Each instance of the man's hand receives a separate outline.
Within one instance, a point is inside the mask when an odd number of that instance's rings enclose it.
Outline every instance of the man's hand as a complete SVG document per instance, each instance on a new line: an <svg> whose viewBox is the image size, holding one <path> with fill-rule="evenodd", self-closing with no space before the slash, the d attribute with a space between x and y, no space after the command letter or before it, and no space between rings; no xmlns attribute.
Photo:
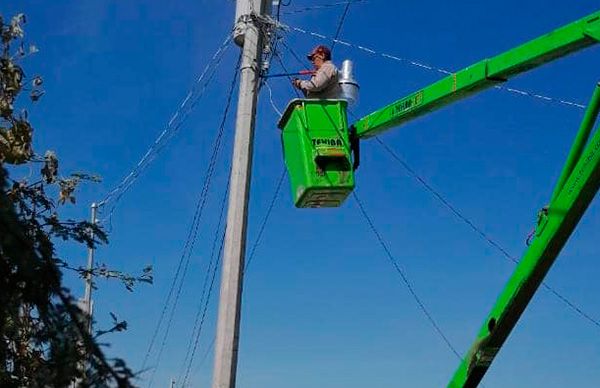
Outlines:
<svg viewBox="0 0 600 388"><path fill-rule="evenodd" d="M301 89L301 80L300 80L296 78L295 77L292 81L292 85L297 88L300 89Z"/></svg>

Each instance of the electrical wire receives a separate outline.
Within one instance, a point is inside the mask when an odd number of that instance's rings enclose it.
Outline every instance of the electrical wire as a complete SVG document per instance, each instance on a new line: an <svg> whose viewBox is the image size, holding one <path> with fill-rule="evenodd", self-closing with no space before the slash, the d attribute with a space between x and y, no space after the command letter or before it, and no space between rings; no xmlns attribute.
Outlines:
<svg viewBox="0 0 600 388"><path fill-rule="evenodd" d="M351 2L347 2L347 3L341 17L339 22L333 39L332 38L331 52L335 46L336 42L337 42L346 17L349 10L349 8L351 4Z"/></svg>
<svg viewBox="0 0 600 388"><path fill-rule="evenodd" d="M142 370L144 369L163 321L176 285L181 271L179 283L174 299L160 347L156 365L155 366L150 380L149 387L152 385L155 373L160 363L161 356L167 341L170 329L177 305L182 289L194 244L197 238L200 221L206 202L210 186L221 146L224 130L234 91L239 71L241 59L240 53L232 81L230 86L227 100L223 115L213 147L213 151L210 159L201 193L198 199L194 216L190 230L172 282L160 316L154 331L143 363Z"/></svg>
<svg viewBox="0 0 600 388"><path fill-rule="evenodd" d="M446 334L444 332L428 310L422 300L418 295L415 290L405 271L400 266L388 247L382 236L374 224L371 217L367 213L363 204L355 190L352 194L356 202L363 217L390 261L396 271L400 276L412 297L422 312L433 327L434 329L450 350L458 359L462 361L462 357L450 341Z"/></svg>
<svg viewBox="0 0 600 388"><path fill-rule="evenodd" d="M201 369L208 358L209 354L213 351L215 343L216 343L216 336L213 336L213 338L211 342L207 348L206 349L199 363L197 368L195 368L194 375L198 373Z"/></svg>
<svg viewBox="0 0 600 388"><path fill-rule="evenodd" d="M268 82L265 79L264 84L267 88L269 93L269 97L270 103L273 109L279 116L280 117L282 117L282 112L278 109L273 100L272 90Z"/></svg>
<svg viewBox="0 0 600 388"><path fill-rule="evenodd" d="M108 215L104 221L111 218L115 208L120 199L131 187L140 175L151 163L166 145L171 138L177 133L189 114L193 109L214 77L224 55L232 41L229 32L226 38L207 64L201 74L197 79L194 84L165 127L150 147L127 176L115 187L98 203L99 209L111 203Z"/></svg>
<svg viewBox="0 0 600 388"><path fill-rule="evenodd" d="M203 281L201 297L195 317L192 331L182 366L181 372L178 377L177 381L183 381L182 376L185 372L186 377L185 380L187 380L187 376L189 372L190 365L193 359L203 324L206 311L202 308L205 304L205 300L210 274L213 273L213 279L217 270L219 258L217 256L217 263L215 263L215 256L217 243L219 239L220 232L223 221L223 217L228 196L229 186L229 181L228 181L222 197L220 211L218 218L218 223L216 227L210 255L210 259L206 269L205 276ZM209 298L212 291L212 281L211 283L211 289L209 292ZM219 256L222 251L219 250ZM188 365L186 370L186 364Z"/></svg>
<svg viewBox="0 0 600 388"><path fill-rule="evenodd" d="M264 41L269 42L263 49L262 70L260 75L261 79L258 87L259 93L268 76L271 62L277 51L278 47L277 47L282 37L279 31L283 25L279 21L279 14L275 22L269 18L264 19L260 26L261 26L260 31L262 37ZM280 9L281 5L277 8Z"/></svg>
<svg viewBox="0 0 600 388"><path fill-rule="evenodd" d="M495 241L469 219L465 216L455 207L451 204L437 191L426 181L421 177L398 155L378 137L375 137L375 139L385 151L403 167L413 179L417 181L441 203L457 217L465 223L477 234L485 241L493 247L502 253L501 254L515 263L518 263L518 260L512 256L499 244Z"/></svg>
<svg viewBox="0 0 600 388"><path fill-rule="evenodd" d="M284 6L286 7L291 5L291 0L290 0L286 3L282 1L278 1L277 6L276 20L279 21L280 19L280 15L282 6Z"/></svg>
<svg viewBox="0 0 600 388"><path fill-rule="evenodd" d="M502 254L505 258L518 265L519 260L508 252L508 251L492 238L453 205L440 193L436 190L424 179L402 158L388 146L378 137L374 138L386 152L403 167L403 169L437 200L460 220L463 222L484 241ZM600 329L600 321L592 317L581 308L553 288L545 282L542 282L542 286L578 315Z"/></svg>
<svg viewBox="0 0 600 388"><path fill-rule="evenodd" d="M305 67L306 65L306 64L300 57L291 47L286 44L284 40L281 40L281 44L289 51L301 67Z"/></svg>
<svg viewBox="0 0 600 388"><path fill-rule="evenodd" d="M358 3L368 3L370 0L354 0L350 1L344 1L319 5L309 6L288 11L282 13L286 15L301 13L310 11L326 9L330 8L337 7L351 3L355 4Z"/></svg>
<svg viewBox="0 0 600 388"><path fill-rule="evenodd" d="M182 385L184 388L188 380L189 375L195 356L202 330L211 296L213 291L218 267L221 260L225 238L225 229L222 234L220 246L212 272L209 288L205 298L204 289L202 297L204 301L202 309L202 314L194 340L193 347L186 369ZM196 317L196 320L200 314L200 308ZM205 278L205 286L206 282L207 278Z"/></svg>
<svg viewBox="0 0 600 388"><path fill-rule="evenodd" d="M278 51L274 51L274 55L278 60L281 66L285 73L289 73L289 72L284 63ZM296 94L297 98L301 98L301 97L298 90L292 85L291 85L293 89L295 94ZM290 76L286 77L289 79L290 83L290 85L293 81L292 77Z"/></svg>
<svg viewBox="0 0 600 388"><path fill-rule="evenodd" d="M258 246L260 242L268 221L280 192L282 184L287 174L287 171L284 165L277 183L276 188L272 197L266 213L260 226L259 231L251 249L248 259L245 264L243 273L244 277L254 257Z"/></svg>
<svg viewBox="0 0 600 388"><path fill-rule="evenodd" d="M319 39L331 41L360 51L368 53L370 55L376 55L402 63L430 71L446 75L452 75L452 72L442 68L429 65L423 62L409 59L374 50L368 47L363 46L327 36L319 33L305 30L297 27L287 26L289 30L314 37ZM545 102L568 106L579 109L585 109L586 105L560 98L544 95L540 93L502 86L496 84L495 89L505 91L512 94L540 100Z"/></svg>
<svg viewBox="0 0 600 388"><path fill-rule="evenodd" d="M259 228L259 231L254 241L250 250L250 253L244 267L243 276L245 276L254 257L267 225L273 209L280 192L282 184L287 173L287 172L284 166L277 183L276 188L270 201L267 210ZM216 339L213 335L213 340L205 352L199 364L198 369L203 365L213 347ZM188 370L191 365L193 361L190 361L188 365ZM187 377L184 381L184 386L187 379ZM189 375L189 370L185 372Z"/></svg>
<svg viewBox="0 0 600 388"><path fill-rule="evenodd" d="M294 92L297 98L301 98L299 91L293 86L293 79L289 74L289 72L284 64L279 52L278 45L281 42L296 58L302 65L304 68L304 64L292 50L287 45L284 41L282 36L278 33L278 29L274 32L261 30L264 39L266 39L271 42L270 47L269 55L265 61L265 62L270 64L273 58L275 56L278 60L287 77ZM262 87L262 85L266 85L269 90L269 93L271 104L275 111L282 117L281 111L277 109L272 99L272 91L270 85L267 84L269 66L266 70L261 73L261 82L259 85L259 91ZM286 27L282 24L277 22L275 25L281 30ZM277 17L277 21L279 21L279 14ZM272 26L273 22L268 24Z"/></svg>

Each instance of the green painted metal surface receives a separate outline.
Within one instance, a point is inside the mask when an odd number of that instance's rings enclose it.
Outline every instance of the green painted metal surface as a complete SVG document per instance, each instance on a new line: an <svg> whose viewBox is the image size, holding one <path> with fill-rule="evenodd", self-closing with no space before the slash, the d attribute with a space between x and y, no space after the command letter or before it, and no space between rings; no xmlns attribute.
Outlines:
<svg viewBox="0 0 600 388"><path fill-rule="evenodd" d="M596 119L600 111L600 83L598 83L588 105L579 130L573 144L564 167L558 180L551 198L551 202L555 200L562 189L566 180L570 175L575 165L579 159L588 139Z"/></svg>
<svg viewBox="0 0 600 388"><path fill-rule="evenodd" d="M509 78L537 67L543 64L594 44L600 41L600 11L592 14L490 59L483 60L455 73L451 74L437 82L364 117L354 124L359 138L366 138L374 136L385 130L398 126L461 99L505 81Z"/></svg>
<svg viewBox="0 0 600 388"><path fill-rule="evenodd" d="M526 251L482 326L474 343L457 370L448 386L452 388L476 387L481 380L538 288L600 187L600 129L599 127L588 144L589 133L598 115L598 97L595 93L576 138L564 170L569 174L561 185L560 179L557 186L556 195L548 207L540 212L534 240Z"/></svg>
<svg viewBox="0 0 600 388"><path fill-rule="evenodd" d="M278 125L282 130L282 143L285 163L289 174L293 197L296 207L305 208L334 207L339 206L353 190L355 183L348 129L346 111L347 103L343 100L327 100L295 99L290 102Z"/></svg>

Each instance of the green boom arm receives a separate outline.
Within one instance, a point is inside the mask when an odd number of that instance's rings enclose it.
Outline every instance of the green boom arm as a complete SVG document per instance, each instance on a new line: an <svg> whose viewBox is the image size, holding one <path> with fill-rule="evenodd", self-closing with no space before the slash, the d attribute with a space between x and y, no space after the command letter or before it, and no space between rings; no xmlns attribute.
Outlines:
<svg viewBox="0 0 600 388"><path fill-rule="evenodd" d="M590 15L522 45L490 59L483 60L444 78L439 81L366 116L355 123L356 133L359 138L366 138L374 136L387 129L393 128L461 99L505 81L512 76L522 73L568 54L592 45L600 40L600 10Z"/></svg>
<svg viewBox="0 0 600 388"><path fill-rule="evenodd" d="M481 328L475 342L461 363L449 385L450 388L476 387L486 372L501 347L514 327L580 219L598 190L600 183L600 133L597 129L589 144L587 140L597 118L600 106L600 83L596 88L560 178L549 206L540 212L534 240L526 251Z"/></svg>
<svg viewBox="0 0 600 388"><path fill-rule="evenodd" d="M461 363L449 384L450 388L476 387L479 383L535 293L600 186L600 128L588 144L588 139L600 109L600 83L596 88L562 173L551 198L550 205L540 213L534 241L525 253L481 328L475 342ZM522 73L548 62L597 43L600 39L600 11L497 56L474 64L360 119L354 126L358 138L370 137L424 115L432 111L505 81L512 76Z"/></svg>

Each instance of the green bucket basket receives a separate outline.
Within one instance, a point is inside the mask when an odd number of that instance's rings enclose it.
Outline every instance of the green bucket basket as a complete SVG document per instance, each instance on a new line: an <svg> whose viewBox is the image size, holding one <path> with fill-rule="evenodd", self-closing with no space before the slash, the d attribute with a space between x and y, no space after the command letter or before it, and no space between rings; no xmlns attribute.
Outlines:
<svg viewBox="0 0 600 388"><path fill-rule="evenodd" d="M288 105L278 125L282 132L282 143L285 164L289 174L295 207L306 208L337 207L341 205L354 188L355 184L352 154L353 152L348 129L346 111L347 101L341 100L294 99Z"/></svg>

